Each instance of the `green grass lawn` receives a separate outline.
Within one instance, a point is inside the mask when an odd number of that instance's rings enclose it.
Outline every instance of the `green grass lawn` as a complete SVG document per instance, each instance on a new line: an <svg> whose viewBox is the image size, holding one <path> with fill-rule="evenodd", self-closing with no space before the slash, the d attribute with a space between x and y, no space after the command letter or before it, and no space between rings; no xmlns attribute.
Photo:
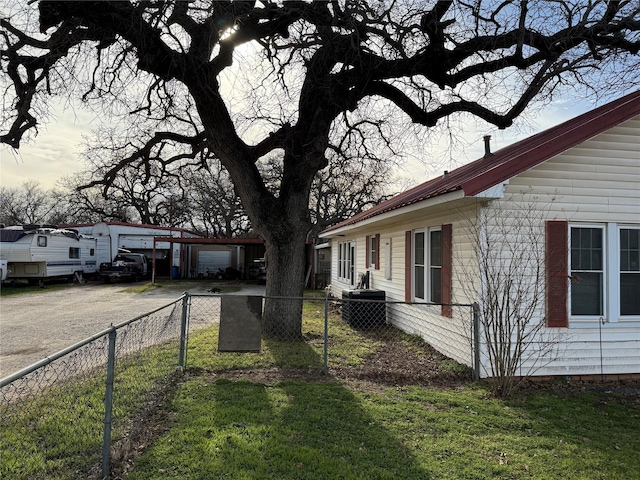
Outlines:
<svg viewBox="0 0 640 480"><path fill-rule="evenodd" d="M322 365L322 341L316 342L322 330L323 312L316 302L305 303L303 334L307 342L287 343L264 341L261 354L220 354L215 351L217 327L193 334L189 342L189 365L194 369L169 402L168 431L149 446L124 478L131 479L364 479L640 479L640 397L583 391L577 392L563 388L523 392L508 401L491 397L489 386L468 381L445 387L396 386L368 381L322 378L318 381L300 380L260 380L259 371L305 367L318 372ZM350 329L337 317L331 317L330 365L348 368L359 365L385 345L373 336ZM394 338L407 349L421 350L417 338L401 334ZM449 360L443 359L440 369L463 372Z"/></svg>
<svg viewBox="0 0 640 480"><path fill-rule="evenodd" d="M508 400L492 398L488 386L465 379L465 369L444 358L433 367L458 374L450 385L440 381L439 387L400 385L342 374L367 362L368 358L390 346L373 334L351 330L338 316L330 317L330 366L336 377L320 375L323 351L323 310L319 301L305 303L303 334L305 341L290 343L264 340L260 354L217 353L217 326L190 334L187 373L168 389L158 385L175 367L176 344L147 348L143 353L117 362L114 408L116 414L113 474L122 479L488 479L640 479L640 396L571 389L559 384L519 393ZM0 478L98 478L103 402L103 373L94 378L62 385L23 405L24 414L11 404L0 412ZM393 341L421 356L423 347L417 338L398 333ZM134 454L124 462L120 453ZM132 436L125 430L126 426L138 432Z"/></svg>
<svg viewBox="0 0 640 480"><path fill-rule="evenodd" d="M103 438L106 369L101 366L72 379L59 381L39 395L28 395L29 387L38 385L40 374L31 375L29 382L17 384L25 388L26 398L19 402L0 405L0 479L64 479L95 478L89 472L99 472ZM120 445L130 434L133 419L149 408L175 369L178 346L177 341L145 349L137 353L121 357L117 360L113 399L112 440L114 447ZM40 373L45 377L56 376L56 370L47 368ZM14 389L6 386L0 396L9 395ZM72 358L67 361L67 368L77 367ZM56 367L64 370L66 365L62 364Z"/></svg>
<svg viewBox="0 0 640 480"><path fill-rule="evenodd" d="M473 385L451 390L419 387L372 387L339 382L319 383L289 380L269 384L226 380L203 374L182 384L169 405L173 418L169 431L144 452L127 479L215 479L222 478L245 479L495 479L639 479L640 465L640 412L630 399L610 394L583 393L578 395L546 392L519 397L509 402L488 397L486 388Z"/></svg>

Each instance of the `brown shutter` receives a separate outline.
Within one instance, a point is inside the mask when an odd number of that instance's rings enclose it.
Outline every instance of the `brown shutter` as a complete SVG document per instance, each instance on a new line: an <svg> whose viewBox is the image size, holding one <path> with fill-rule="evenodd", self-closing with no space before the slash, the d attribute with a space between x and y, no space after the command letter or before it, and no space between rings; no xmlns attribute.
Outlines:
<svg viewBox="0 0 640 480"><path fill-rule="evenodd" d="M380 241L380 234L376 234L375 239L376 237L376 246L377 244L376 253L376 257L374 260L374 266L375 270L379 270L380 268L380 252L381 248Z"/></svg>
<svg viewBox="0 0 640 480"><path fill-rule="evenodd" d="M371 236L366 236L365 256L365 269L368 269L370 264L370 240Z"/></svg>
<svg viewBox="0 0 640 480"><path fill-rule="evenodd" d="M452 224L446 224L441 226L441 259L442 263L441 268L441 302L444 304L448 304L452 303ZM451 318L452 316L452 307L448 305L442 305L441 310L441 315Z"/></svg>
<svg viewBox="0 0 640 480"><path fill-rule="evenodd" d="M565 221L547 221L546 228L546 242L545 246L546 266L546 297L547 325L550 327L568 327L568 310L567 306L568 294L568 223Z"/></svg>
<svg viewBox="0 0 640 480"><path fill-rule="evenodd" d="M405 302L411 302L412 298L411 285L412 287L412 231L410 230L405 232Z"/></svg>

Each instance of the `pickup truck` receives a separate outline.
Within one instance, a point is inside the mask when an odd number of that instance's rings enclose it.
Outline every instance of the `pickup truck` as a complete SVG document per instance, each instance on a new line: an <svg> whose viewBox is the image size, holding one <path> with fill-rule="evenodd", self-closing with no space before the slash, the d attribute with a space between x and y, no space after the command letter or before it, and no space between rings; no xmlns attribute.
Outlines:
<svg viewBox="0 0 640 480"><path fill-rule="evenodd" d="M99 270L99 274L105 283L109 283L112 280L120 280L135 281L148 276L150 272L148 259L144 254L132 253L118 253L111 263L107 262L101 264Z"/></svg>

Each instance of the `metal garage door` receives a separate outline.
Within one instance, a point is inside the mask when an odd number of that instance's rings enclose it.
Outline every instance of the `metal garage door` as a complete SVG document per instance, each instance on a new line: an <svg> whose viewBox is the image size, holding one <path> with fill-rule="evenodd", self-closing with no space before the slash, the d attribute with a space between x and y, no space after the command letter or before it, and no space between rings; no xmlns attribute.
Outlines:
<svg viewBox="0 0 640 480"><path fill-rule="evenodd" d="M206 277L208 272L215 273L220 269L224 270L231 266L231 251L227 250L202 250L198 252L198 274L202 274Z"/></svg>

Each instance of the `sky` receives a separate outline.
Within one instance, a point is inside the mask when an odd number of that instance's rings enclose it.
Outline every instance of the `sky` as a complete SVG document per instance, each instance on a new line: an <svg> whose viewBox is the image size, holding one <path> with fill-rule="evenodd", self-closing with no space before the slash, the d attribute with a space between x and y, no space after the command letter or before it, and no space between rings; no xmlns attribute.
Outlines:
<svg viewBox="0 0 640 480"><path fill-rule="evenodd" d="M83 164L80 159L82 135L90 135L92 127L96 126L99 121L94 113L78 108L64 108L61 102L54 107L55 116L46 124L40 128L37 136L27 144L23 144L18 152L3 145L0 146L0 187L17 187L29 180L36 180L44 190L53 189L59 179L83 169ZM594 104L568 97L566 100L554 103L520 121L521 126L500 131L492 127L472 127L464 133L466 144L455 149L449 160L444 159L434 167L428 166L418 160L410 161L406 164L404 174L409 186L417 185L441 173L442 168L450 170L483 156L484 152L483 136L487 134L492 135L491 143L493 152L514 142L574 117L595 107ZM446 137L432 148L440 151L441 158L446 148Z"/></svg>
<svg viewBox="0 0 640 480"><path fill-rule="evenodd" d="M43 189L51 189L65 176L73 174L84 169L81 159L82 134L90 135L92 127L97 127L102 119L100 113L90 112L73 105L64 109L61 101L53 107L54 118L40 127L38 135L28 143L23 143L19 152L0 144L0 187L18 187L29 179L38 182ZM501 131L490 125L470 125L463 130L464 141L460 142L450 155L446 155L449 143L445 134L436 141L426 142L431 136L425 138L424 147L418 141L415 156L416 160L407 162L403 174L407 181L407 186L416 185L441 174L443 169L450 170L482 157L484 153L483 135L492 135L491 147L494 151L574 117L597 106L589 101L581 100L579 92L570 92L571 87L565 87L569 90L562 92L561 100L555 101L544 108L517 120L520 125ZM235 55L251 55L251 43L236 50ZM433 163L432 158L438 159Z"/></svg>
<svg viewBox="0 0 640 480"><path fill-rule="evenodd" d="M0 187L17 187L27 180L35 180L46 190L53 188L58 180L65 176L81 170L83 166L79 155L81 151L80 145L83 133L89 134L92 125L95 121L95 114L79 109L64 109L59 102L55 108L55 117L39 128L37 136L28 142L21 145L18 151L0 144Z"/></svg>

